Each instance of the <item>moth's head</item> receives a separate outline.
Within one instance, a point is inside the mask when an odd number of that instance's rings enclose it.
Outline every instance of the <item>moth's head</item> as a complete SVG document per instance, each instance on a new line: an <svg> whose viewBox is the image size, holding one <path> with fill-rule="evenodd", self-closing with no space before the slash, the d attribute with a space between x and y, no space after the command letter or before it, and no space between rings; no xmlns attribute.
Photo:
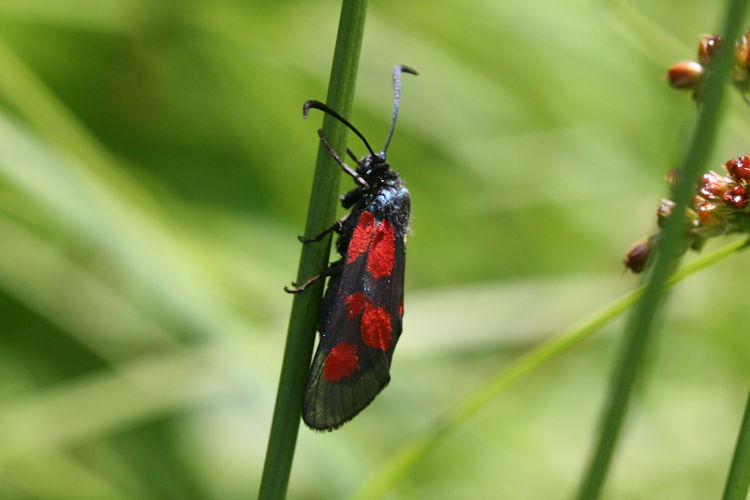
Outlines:
<svg viewBox="0 0 750 500"><path fill-rule="evenodd" d="M360 160L360 165L357 169L358 173L364 177L369 178L390 169L386 159L385 152L372 155L367 155Z"/></svg>

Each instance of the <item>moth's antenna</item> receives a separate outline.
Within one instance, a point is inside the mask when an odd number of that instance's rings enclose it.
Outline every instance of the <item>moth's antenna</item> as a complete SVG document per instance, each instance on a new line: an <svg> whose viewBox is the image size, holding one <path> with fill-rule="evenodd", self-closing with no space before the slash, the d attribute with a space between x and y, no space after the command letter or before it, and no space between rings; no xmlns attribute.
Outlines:
<svg viewBox="0 0 750 500"><path fill-rule="evenodd" d="M309 100L303 104L303 114L304 118L307 118L310 108L318 109L333 116L353 131L363 142L373 157L377 156L372 149L364 137L351 123L327 105L317 100Z"/></svg>
<svg viewBox="0 0 750 500"><path fill-rule="evenodd" d="M384 145L381 155L384 156L393 135L395 129L395 125L399 109L401 84L401 73L404 72L415 75L419 75L417 71L405 65L397 65L394 69L393 73L394 93L394 105L391 125L390 130Z"/></svg>

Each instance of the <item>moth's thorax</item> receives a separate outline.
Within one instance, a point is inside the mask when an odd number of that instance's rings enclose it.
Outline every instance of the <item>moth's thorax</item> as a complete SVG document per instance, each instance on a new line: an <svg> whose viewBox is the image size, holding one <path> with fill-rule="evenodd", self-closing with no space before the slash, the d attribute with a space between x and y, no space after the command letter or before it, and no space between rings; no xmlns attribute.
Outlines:
<svg viewBox="0 0 750 500"><path fill-rule="evenodd" d="M397 175L395 178L385 180L378 188L373 190L364 200L364 209L373 213L379 219L385 219L390 220L398 233L402 234L407 231L411 206L410 193L400 178Z"/></svg>
<svg viewBox="0 0 750 500"><path fill-rule="evenodd" d="M355 208L355 212L370 211L380 220L387 219L392 222L397 232L404 234L407 230L410 211L410 194L398 173L391 169L383 153L376 155L368 155L363 158L357 171L368 184L369 188L362 189L362 198Z"/></svg>

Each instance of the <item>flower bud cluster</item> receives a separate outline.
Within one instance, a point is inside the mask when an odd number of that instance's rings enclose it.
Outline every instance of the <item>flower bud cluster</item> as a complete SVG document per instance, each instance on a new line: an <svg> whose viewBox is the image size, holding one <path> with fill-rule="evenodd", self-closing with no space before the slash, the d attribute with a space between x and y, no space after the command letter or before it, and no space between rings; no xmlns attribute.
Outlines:
<svg viewBox="0 0 750 500"><path fill-rule="evenodd" d="M708 238L725 234L739 232L750 232L750 211L748 207L748 198L750 194L750 156L741 156L730 160L723 165L726 175L711 171L702 176L693 195L692 204L686 211L688 223L680 253L684 253L689 248L699 250ZM658 238L658 233L635 244L629 250L624 261L627 268L637 273L644 269ZM657 213L658 227L663 228L666 220L673 212L676 203L669 199L663 199ZM679 171L673 171L667 175L673 191L679 176Z"/></svg>
<svg viewBox="0 0 750 500"><path fill-rule="evenodd" d="M673 88L693 91L693 98L699 101L706 74L706 67L715 57L718 49L724 41L720 36L712 35L702 35L698 48L697 61L680 61L671 66L664 77ZM734 49L734 64L731 75L732 81L742 94L745 99L750 103L750 57L750 29L736 43Z"/></svg>

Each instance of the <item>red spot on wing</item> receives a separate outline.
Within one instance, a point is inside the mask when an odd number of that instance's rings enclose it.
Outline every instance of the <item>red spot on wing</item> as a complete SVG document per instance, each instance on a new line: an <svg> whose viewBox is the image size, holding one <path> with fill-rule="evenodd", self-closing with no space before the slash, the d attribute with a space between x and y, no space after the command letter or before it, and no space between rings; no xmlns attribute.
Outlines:
<svg viewBox="0 0 750 500"><path fill-rule="evenodd" d="M369 247L372 235L375 225L373 213L366 211L361 215L353 233L349 245L347 263L353 262L358 256L367 251Z"/></svg>
<svg viewBox="0 0 750 500"><path fill-rule="evenodd" d="M347 296L345 300L346 314L351 319L355 318L361 314L365 304L365 300L364 296L362 292L356 292Z"/></svg>
<svg viewBox="0 0 750 500"><path fill-rule="evenodd" d="M392 273L395 257L395 235L393 226L388 220L384 220L376 227L371 248L369 252L367 265L369 272L376 278L388 276Z"/></svg>
<svg viewBox="0 0 750 500"><path fill-rule="evenodd" d="M392 331L391 320L387 310L383 307L378 307L366 302L364 311L361 322L361 331L363 340L368 346L385 351L390 346L392 338Z"/></svg>
<svg viewBox="0 0 750 500"><path fill-rule="evenodd" d="M325 380L329 382L336 382L341 379L350 375L359 368L359 362L356 345L342 342L332 348L326 357L323 366L322 374Z"/></svg>

